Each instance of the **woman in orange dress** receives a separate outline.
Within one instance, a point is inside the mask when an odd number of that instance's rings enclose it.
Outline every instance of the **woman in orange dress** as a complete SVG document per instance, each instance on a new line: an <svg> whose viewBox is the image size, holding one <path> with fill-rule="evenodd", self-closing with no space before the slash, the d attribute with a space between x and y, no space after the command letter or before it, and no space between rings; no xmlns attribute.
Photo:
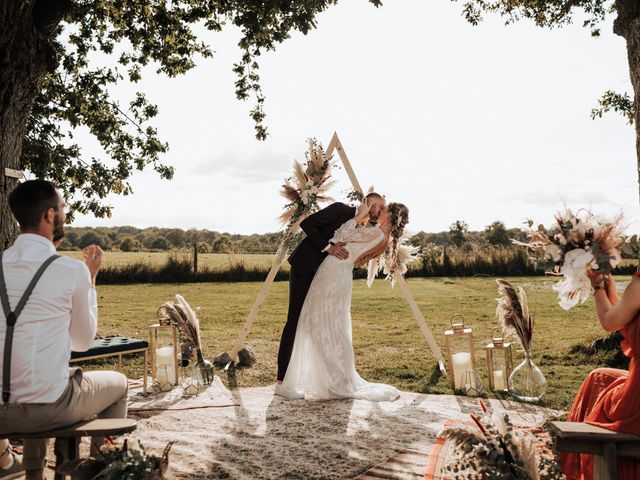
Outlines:
<svg viewBox="0 0 640 480"><path fill-rule="evenodd" d="M638 318L640 311L640 273L636 273L620 298L617 293L615 282L610 275L603 276L591 271L589 275L593 287L597 315L601 325L608 332L619 331L624 338L620 344L624 354L630 358L629 371L602 367L590 372L577 395L569 414L567 421L584 422L611 430L640 435L640 325ZM562 454L560 458L562 469L568 480L593 480L593 455L583 454ZM617 457L618 480L631 480L640 479L640 459L625 457Z"/></svg>

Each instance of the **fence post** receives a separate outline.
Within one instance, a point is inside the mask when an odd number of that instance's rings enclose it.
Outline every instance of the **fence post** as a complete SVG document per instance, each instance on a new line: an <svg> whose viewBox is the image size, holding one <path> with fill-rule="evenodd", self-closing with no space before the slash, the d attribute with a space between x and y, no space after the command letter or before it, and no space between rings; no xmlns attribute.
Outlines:
<svg viewBox="0 0 640 480"><path fill-rule="evenodd" d="M198 254L197 243L193 243L193 269L194 277L197 277L198 271Z"/></svg>

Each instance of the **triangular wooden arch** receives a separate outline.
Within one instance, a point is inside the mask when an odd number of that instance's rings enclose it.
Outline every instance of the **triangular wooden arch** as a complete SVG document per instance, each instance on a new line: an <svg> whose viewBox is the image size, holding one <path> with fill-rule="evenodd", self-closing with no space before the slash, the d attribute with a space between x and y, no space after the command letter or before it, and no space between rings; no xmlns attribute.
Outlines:
<svg viewBox="0 0 640 480"><path fill-rule="evenodd" d="M230 354L232 363L237 360L237 356L251 329L260 308L265 299L279 269L284 261L288 250L284 245L280 245L270 271L256 299ZM398 276L397 282L432 352L442 372L446 375L446 371L442 354L425 319L416 302L403 276ZM325 153L329 158L336 150L355 191L365 194L358 180L336 132L334 132Z"/></svg>

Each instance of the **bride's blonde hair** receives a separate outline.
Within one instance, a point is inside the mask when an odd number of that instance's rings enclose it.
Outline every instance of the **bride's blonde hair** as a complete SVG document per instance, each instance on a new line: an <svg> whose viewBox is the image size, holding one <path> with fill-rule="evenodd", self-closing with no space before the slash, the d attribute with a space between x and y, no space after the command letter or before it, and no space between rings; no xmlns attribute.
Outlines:
<svg viewBox="0 0 640 480"><path fill-rule="evenodd" d="M385 235L384 239L378 244L359 256L354 263L354 267L359 267L364 265L372 259L384 254L390 258L394 258L401 238L404 232L405 227L409 221L409 210L404 204L392 202L388 204L386 208L389 211L392 228L389 235Z"/></svg>

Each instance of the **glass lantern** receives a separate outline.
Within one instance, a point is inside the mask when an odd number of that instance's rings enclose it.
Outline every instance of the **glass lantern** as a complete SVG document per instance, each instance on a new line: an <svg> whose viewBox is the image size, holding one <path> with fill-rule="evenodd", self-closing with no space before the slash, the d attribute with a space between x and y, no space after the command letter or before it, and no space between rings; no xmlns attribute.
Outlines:
<svg viewBox="0 0 640 480"><path fill-rule="evenodd" d="M475 366L475 353L472 329L464 327L464 318L461 314L456 314L450 318L451 330L445 330L445 338L449 367L449 374L453 390L464 390L467 394L467 385L475 389L482 388L477 376ZM469 380L473 377L474 381Z"/></svg>
<svg viewBox="0 0 640 480"><path fill-rule="evenodd" d="M508 390L508 380L512 370L512 354L511 343L505 342L502 336L494 334L491 340L485 347L486 359L489 383L489 387L492 391L496 391L500 392Z"/></svg>
<svg viewBox="0 0 640 480"><path fill-rule="evenodd" d="M178 353L177 330L175 325L164 323L150 325L150 345L152 372L152 385L155 390L165 392L170 390L179 383L178 376Z"/></svg>
<svg viewBox="0 0 640 480"><path fill-rule="evenodd" d="M207 387L204 382L199 370L191 366L186 366L181 368L181 372L180 385L185 396L192 396L202 393Z"/></svg>

